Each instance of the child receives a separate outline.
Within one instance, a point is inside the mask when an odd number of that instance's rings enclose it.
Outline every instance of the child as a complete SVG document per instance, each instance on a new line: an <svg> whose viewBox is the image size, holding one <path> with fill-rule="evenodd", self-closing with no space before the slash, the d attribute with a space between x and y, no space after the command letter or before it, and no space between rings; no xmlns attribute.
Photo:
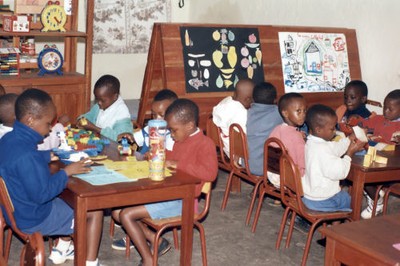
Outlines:
<svg viewBox="0 0 400 266"><path fill-rule="evenodd" d="M338 122L339 130L343 132L347 135L352 133L352 127L357 125L365 118L370 117L372 113L366 108L366 103L368 94L368 90L367 86L363 81L359 80L354 80L345 85L344 96L344 104L337 108L336 113L338 117Z"/></svg>
<svg viewBox="0 0 400 266"><path fill-rule="evenodd" d="M373 135L369 138L373 141L382 142L389 144L399 143L399 135L396 134L400 132L400 90L393 90L385 97L383 109L383 115L377 115L368 119L364 120L361 125L365 128L367 128L369 133ZM378 188L374 185L366 185L365 188L368 206L362 211L361 216L364 219L368 219L372 217L372 208L374 204L373 198L374 198ZM376 214L382 213L383 209L383 199L384 195L383 190L379 192L380 197L379 197L376 210Z"/></svg>
<svg viewBox="0 0 400 266"><path fill-rule="evenodd" d="M4 95L0 97L0 122L2 123L0 126L0 138L1 138L7 133L11 131L12 131L14 122L15 120L15 103L18 96L17 94L10 93Z"/></svg>
<svg viewBox="0 0 400 266"><path fill-rule="evenodd" d="M305 156L304 152L305 148L305 143L304 134L298 130L304 124L306 115L306 102L302 95L298 93L287 93L280 98L278 104L280 113L284 121L284 122L273 129L269 137L275 137L282 141L294 162L299 168L301 176L303 177L305 172ZM280 176L273 173L268 173L268 178L272 184L278 187L280 186Z"/></svg>
<svg viewBox="0 0 400 266"><path fill-rule="evenodd" d="M249 165L251 173L258 175L263 175L263 165L264 143L269 136L274 127L282 123L282 119L279 113L276 103L277 93L275 88L271 83L263 82L254 87L253 94L254 103L252 103L247 116L247 135L249 159Z"/></svg>
<svg viewBox="0 0 400 266"><path fill-rule="evenodd" d="M202 185L206 182L214 181L216 177L218 167L214 144L212 140L204 135L201 130L197 127L198 123L199 110L196 104L190 100L186 99L178 99L168 107L165 117L175 143L172 151L167 151L167 163L171 168L181 170L198 178L201 180L201 184L196 186L196 197L200 195ZM141 224L140 220L147 217L154 219L159 219L177 216L181 216L182 204L180 199L171 201L149 204L122 209L113 212L113 217L121 222L126 231L134 243L142 258L141 265L152 265L152 257L151 250L146 242L148 241L154 246L154 232ZM170 246L167 240L162 239L159 249L159 254L163 254L169 250Z"/></svg>
<svg viewBox="0 0 400 266"><path fill-rule="evenodd" d="M254 84L252 80L248 79L242 79L236 84L235 91L233 96L229 96L225 98L216 106L213 109L212 116L213 114L213 121L217 126L221 128L221 136L223 143L223 149L226 155L229 157L229 128L231 124L236 123L240 125L246 133L247 114L247 110L250 106L253 101L252 93L253 93Z"/></svg>
<svg viewBox="0 0 400 266"><path fill-rule="evenodd" d="M51 98L46 92L36 89L27 89L16 99L15 110L16 119L13 131L5 135L0 141L0 174L3 178L14 206L14 215L18 228L23 232L29 234L38 231L44 235L61 235L68 236L73 233L73 223L74 214L72 209L63 201L57 197L66 187L69 175L90 172L89 164L82 161L70 164L55 174L51 174L48 165L50 161L50 151L37 151L37 144L42 141L44 136L48 134L51 128L51 124L56 115L56 108ZM86 265L98 265L97 255L102 229L103 211L88 212L88 260ZM59 240L57 246L53 248L49 258L56 264L62 263L69 259L73 259L74 250L69 238Z"/></svg>
<svg viewBox="0 0 400 266"><path fill-rule="evenodd" d="M104 75L98 79L94 87L94 91L95 99L97 103L91 108L89 112L81 116L78 121L78 127L98 133L115 141L118 135L124 132L131 132L133 128L129 111L120 94L120 83L118 79L111 75ZM82 117L87 118L83 121Z"/></svg>
<svg viewBox="0 0 400 266"><path fill-rule="evenodd" d="M178 98L175 92L171 90L167 89L163 89L156 94L154 98L151 106L152 116L153 119L164 119L166 109ZM142 129L134 133L133 135L129 133L123 133L118 136L118 140L122 139L123 137L128 139L131 143L135 142L140 148L139 154L144 155L149 151L149 140L148 125ZM172 150L173 145L174 143L171 137L170 132L167 132L166 139L166 150Z"/></svg>
<svg viewBox="0 0 400 266"><path fill-rule="evenodd" d="M305 148L305 175L302 180L304 196L302 199L304 204L311 210L331 212L332 211L351 211L350 207L351 199L349 194L340 188L339 181L345 179L349 172L351 164L351 157L358 151L362 149L365 143L355 140L354 134L342 139L338 142L330 141L334 138L336 131L337 117L335 111L329 107L318 104L313 106L307 111L306 118L306 122L308 126L310 135L308 136Z"/></svg>

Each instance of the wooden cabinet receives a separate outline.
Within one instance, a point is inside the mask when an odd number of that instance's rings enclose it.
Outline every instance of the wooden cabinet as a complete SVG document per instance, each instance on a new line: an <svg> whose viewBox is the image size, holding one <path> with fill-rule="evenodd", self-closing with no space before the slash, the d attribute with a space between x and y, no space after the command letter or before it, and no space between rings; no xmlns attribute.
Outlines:
<svg viewBox="0 0 400 266"><path fill-rule="evenodd" d="M50 74L46 74L43 76L38 76L37 64L20 64L22 69L25 67L30 68L34 68L27 72L21 71L20 76L0 76L0 84L5 87L6 92L20 93L26 89L34 87L41 89L49 93L52 97L56 105L58 114L68 114L71 119L75 119L78 115L87 111L90 103L91 85L92 52L93 32L93 23L94 1L85 1L79 5L79 0L72 0L72 4L71 15L69 15L65 26L66 32L42 32L38 29L31 30L29 33L9 32L0 31L0 36L11 37L15 47L19 47L21 38L27 37L37 39L41 42L51 44L56 42L63 44L58 48L63 55L64 61L62 70L64 75ZM86 16L86 21L85 25L80 25L79 29L84 29L78 32L78 14ZM83 44L84 54L84 58L78 58L78 43ZM77 72L77 66L78 62L84 65L83 71ZM84 12L79 13L79 8L83 8Z"/></svg>

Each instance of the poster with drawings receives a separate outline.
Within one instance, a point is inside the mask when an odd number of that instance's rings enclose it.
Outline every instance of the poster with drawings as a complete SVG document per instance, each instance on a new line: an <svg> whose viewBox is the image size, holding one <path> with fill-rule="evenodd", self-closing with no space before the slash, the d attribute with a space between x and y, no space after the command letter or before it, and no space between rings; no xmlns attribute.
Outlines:
<svg viewBox="0 0 400 266"><path fill-rule="evenodd" d="M350 80L350 74L347 50L346 39L344 34L332 33L313 33L291 32L279 32L279 42L281 55L285 92L299 92L303 93L310 92L328 92L343 91L345 86Z"/></svg>
<svg viewBox="0 0 400 266"><path fill-rule="evenodd" d="M264 81L264 72L262 62L262 56L260 40L257 28L231 28L225 27L221 28L205 27L181 27L180 32L183 52L185 75L185 85L187 93L208 92L220 92L233 91L237 82L241 79L247 78L251 79L256 83Z"/></svg>

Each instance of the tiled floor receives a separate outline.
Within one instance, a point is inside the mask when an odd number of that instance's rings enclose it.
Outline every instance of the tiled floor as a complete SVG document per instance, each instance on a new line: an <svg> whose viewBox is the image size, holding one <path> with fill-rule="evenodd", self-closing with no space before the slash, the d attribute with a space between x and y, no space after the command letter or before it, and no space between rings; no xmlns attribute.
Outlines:
<svg viewBox="0 0 400 266"><path fill-rule="evenodd" d="M269 204L273 201L267 197L264 202L256 233L251 233L251 229L244 224L247 209L249 205L252 186L246 184L242 185L242 194L231 194L225 211L221 212L220 208L226 182L227 174L221 171L212 193L211 209L208 216L203 223L205 227L207 247L208 262L209 266L230 265L299 265L303 254L303 250L306 238L306 234L295 229L290 247L286 249L282 246L281 250L275 250L275 243L283 211L282 206L274 207ZM102 265L138 265L140 257L134 248L132 250L130 258L126 260L124 251L116 251L111 249L111 240L109 234L109 225L110 217L105 217L104 228L99 256ZM308 265L323 265L325 248L316 242L320 238L320 233L315 233L308 260ZM179 250L173 249L159 259L159 265L179 265ZM10 256L9 265L19 265L19 254L21 247L20 242L14 237ZM194 235L193 265L202 265L199 236L196 229ZM400 212L400 198L390 198L390 211L395 212ZM164 236L172 242L172 232L167 232ZM123 232L117 228L116 237L123 237ZM71 261L64 265L74 265ZM46 241L45 246L48 254L48 246ZM53 265L48 260L46 265Z"/></svg>

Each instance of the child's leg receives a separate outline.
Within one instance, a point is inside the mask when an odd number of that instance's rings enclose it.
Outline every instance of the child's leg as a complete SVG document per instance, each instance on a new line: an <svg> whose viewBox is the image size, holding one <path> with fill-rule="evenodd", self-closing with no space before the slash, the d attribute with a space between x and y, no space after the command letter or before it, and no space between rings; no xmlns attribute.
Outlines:
<svg viewBox="0 0 400 266"><path fill-rule="evenodd" d="M130 237L141 256L143 265L152 265L152 254L148 245L147 244L147 239L152 242L154 241L154 234L140 222L141 219L146 218L150 216L145 206L136 206L138 207L124 208L120 213L120 220L123 226Z"/></svg>
<svg viewBox="0 0 400 266"><path fill-rule="evenodd" d="M87 225L87 260L90 261L94 261L97 259L98 255L99 246L102 233L103 221L103 210L99 210L101 211L96 211L88 212Z"/></svg>
<svg viewBox="0 0 400 266"><path fill-rule="evenodd" d="M365 191L369 197L373 200L374 200L377 190L377 186L375 185L365 185L364 188Z"/></svg>
<svg viewBox="0 0 400 266"><path fill-rule="evenodd" d="M122 209L116 209L112 211L111 215L114 220L119 223L121 223L120 218L120 213Z"/></svg>

